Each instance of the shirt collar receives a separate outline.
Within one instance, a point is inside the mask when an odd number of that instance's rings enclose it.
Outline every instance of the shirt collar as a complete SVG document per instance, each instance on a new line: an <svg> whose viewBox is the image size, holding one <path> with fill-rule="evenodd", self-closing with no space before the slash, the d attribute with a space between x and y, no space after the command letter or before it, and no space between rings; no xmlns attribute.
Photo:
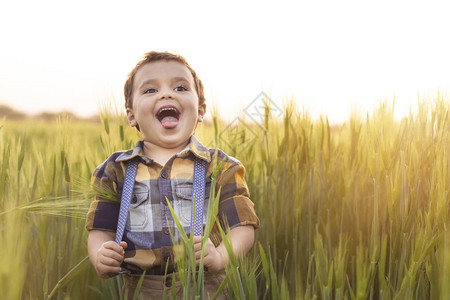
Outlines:
<svg viewBox="0 0 450 300"><path fill-rule="evenodd" d="M189 145L189 150L197 157L204 160L208 163L211 161L211 155L208 148L201 144L199 140L193 135L192 134Z"/></svg>
<svg viewBox="0 0 450 300"><path fill-rule="evenodd" d="M210 153L206 147L202 144L198 140L194 135L192 135L189 143L186 148L177 154L177 156L184 156L184 152L185 153L189 151L193 153L197 157L204 160L208 163L211 161L211 157ZM116 158L115 162L121 162L129 160L138 156L140 156L144 158L143 151L144 146L144 142L142 140L137 142L134 149L127 150L123 152Z"/></svg>
<svg viewBox="0 0 450 300"><path fill-rule="evenodd" d="M123 152L117 157L115 161L117 162L121 162L129 160L138 156L143 156L143 142L142 140L137 142L134 149L127 150Z"/></svg>

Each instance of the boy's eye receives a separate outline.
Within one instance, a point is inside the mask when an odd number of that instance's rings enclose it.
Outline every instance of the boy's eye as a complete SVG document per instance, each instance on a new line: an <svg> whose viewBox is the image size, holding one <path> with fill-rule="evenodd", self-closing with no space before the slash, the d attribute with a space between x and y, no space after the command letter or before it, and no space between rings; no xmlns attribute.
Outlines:
<svg viewBox="0 0 450 300"><path fill-rule="evenodd" d="M187 91L187 89L183 86L179 86L175 88L175 91Z"/></svg>
<svg viewBox="0 0 450 300"><path fill-rule="evenodd" d="M156 91L156 89L151 88L146 90L145 89L144 94L149 93L155 93Z"/></svg>

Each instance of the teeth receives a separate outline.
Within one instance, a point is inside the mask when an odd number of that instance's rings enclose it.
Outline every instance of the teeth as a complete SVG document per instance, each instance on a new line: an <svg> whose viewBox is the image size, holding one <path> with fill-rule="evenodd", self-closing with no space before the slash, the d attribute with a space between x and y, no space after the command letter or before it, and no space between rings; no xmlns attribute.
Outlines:
<svg viewBox="0 0 450 300"><path fill-rule="evenodd" d="M171 107L169 108L163 108L158 111L158 114L162 113L164 111L176 111L174 112L178 113L177 109Z"/></svg>

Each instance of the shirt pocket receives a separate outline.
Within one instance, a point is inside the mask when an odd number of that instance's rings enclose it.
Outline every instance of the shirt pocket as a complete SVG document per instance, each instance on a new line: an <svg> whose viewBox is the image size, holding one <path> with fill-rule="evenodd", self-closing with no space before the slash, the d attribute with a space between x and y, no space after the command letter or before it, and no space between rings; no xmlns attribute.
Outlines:
<svg viewBox="0 0 450 300"><path fill-rule="evenodd" d="M130 202L128 219L130 228L132 230L140 229L144 229L148 223L150 218L149 214L151 213L149 206L150 204L150 197L149 188L145 185L137 183L136 182L133 190L133 194Z"/></svg>
<svg viewBox="0 0 450 300"><path fill-rule="evenodd" d="M190 226L191 219L192 215L193 195L193 187L192 183L181 183L176 186L175 191L175 197L178 203L177 204L178 209L176 212L179 219L183 226ZM203 219L203 223L205 224L208 204L208 199L210 186L211 182L207 182L205 186L205 194Z"/></svg>

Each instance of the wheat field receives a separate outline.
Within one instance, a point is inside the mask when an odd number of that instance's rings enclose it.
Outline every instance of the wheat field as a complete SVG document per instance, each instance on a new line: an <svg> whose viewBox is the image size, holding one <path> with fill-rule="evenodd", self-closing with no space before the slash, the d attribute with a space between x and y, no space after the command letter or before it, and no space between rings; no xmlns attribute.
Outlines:
<svg viewBox="0 0 450 300"><path fill-rule="evenodd" d="M233 260L227 271L227 281L232 297L240 299L450 299L450 161L450 99L444 94L419 99L419 109L400 120L394 120L394 104L381 103L377 109L364 115L354 115L341 126L329 126L326 116L314 122L308 113L299 109L291 101L285 106L282 120L270 118L268 106L263 123L255 124L242 118L230 125L221 121L218 113L196 130L196 135L205 145L218 147L242 161L246 168L246 178L261 226L256 232L255 246L243 260ZM98 279L87 258L87 233L84 229L84 217L93 195L88 184L92 171L114 151L131 148L139 138L137 131L128 127L123 114L104 109L99 123L60 118L51 122L0 120L0 243L2 247L0 259L0 289L3 299L121 299L122 278Z"/></svg>

